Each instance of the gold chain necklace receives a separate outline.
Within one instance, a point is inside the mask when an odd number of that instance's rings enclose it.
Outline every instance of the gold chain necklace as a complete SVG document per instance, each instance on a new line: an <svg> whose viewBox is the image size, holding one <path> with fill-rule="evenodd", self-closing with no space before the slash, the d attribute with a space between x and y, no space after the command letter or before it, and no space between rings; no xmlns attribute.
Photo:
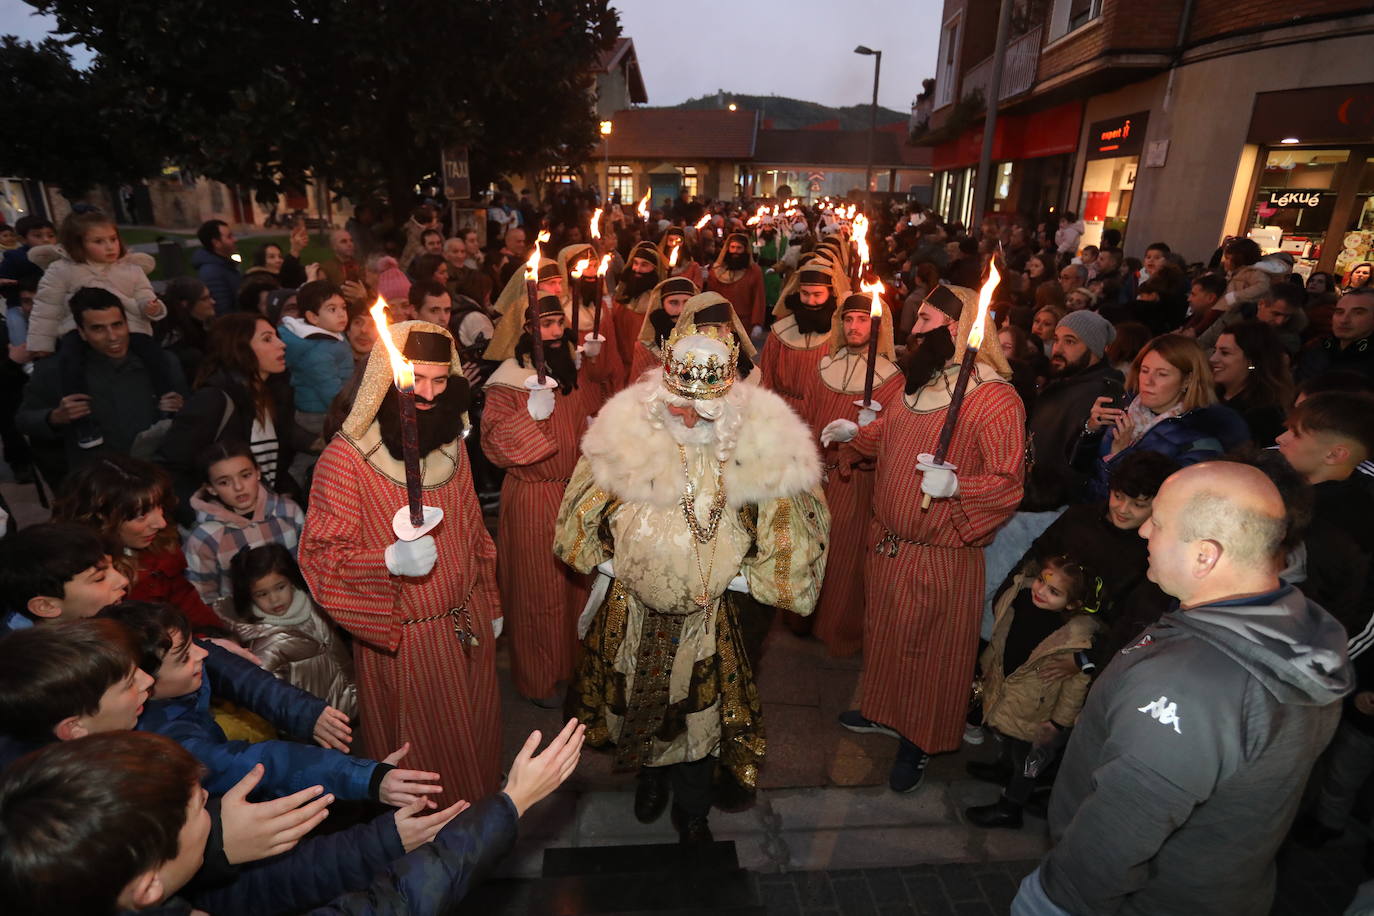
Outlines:
<svg viewBox="0 0 1374 916"><path fill-rule="evenodd" d="M696 565L702 588L693 600L699 609L705 610L711 605L710 590L710 576L713 571L719 541L717 535L726 502L725 488L723 482L723 461L718 463L715 474L716 490L706 526L702 526L695 511L696 486L691 475L684 447L678 443L678 449L685 479L685 491L679 502L693 539L693 548ZM710 563L706 568L702 567L700 545L708 542L712 544Z"/></svg>

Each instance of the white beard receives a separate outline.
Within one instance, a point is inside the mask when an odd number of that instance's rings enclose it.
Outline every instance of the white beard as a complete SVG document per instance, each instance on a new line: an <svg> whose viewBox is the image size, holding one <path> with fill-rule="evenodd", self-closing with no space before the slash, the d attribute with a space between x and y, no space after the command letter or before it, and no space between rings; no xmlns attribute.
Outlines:
<svg viewBox="0 0 1374 916"><path fill-rule="evenodd" d="M693 427L689 428L676 416L668 415L664 425L676 443L684 446L689 445L706 447L714 445L716 441L716 435L715 422L699 418Z"/></svg>

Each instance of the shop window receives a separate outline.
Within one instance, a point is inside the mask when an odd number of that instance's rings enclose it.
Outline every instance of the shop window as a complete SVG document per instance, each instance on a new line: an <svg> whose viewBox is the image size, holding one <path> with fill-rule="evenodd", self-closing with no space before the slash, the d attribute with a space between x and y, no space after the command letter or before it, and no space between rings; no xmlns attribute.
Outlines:
<svg viewBox="0 0 1374 916"><path fill-rule="evenodd" d="M1102 0L1055 0L1052 14L1049 39L1052 41L1066 35L1099 18L1102 11Z"/></svg>
<svg viewBox="0 0 1374 916"><path fill-rule="evenodd" d="M696 167L692 166L680 166L678 169L682 176L681 181L681 190L687 193L689 197L695 197L699 192L699 180Z"/></svg>
<svg viewBox="0 0 1374 916"><path fill-rule="evenodd" d="M1284 251L1294 255L1296 269L1304 276L1315 270L1325 244L1342 178L1350 159L1350 149L1296 149L1279 147L1268 151L1255 196L1250 208L1248 236L1257 242L1265 253ZM1346 259L1344 249L1336 262L1354 262L1361 251L1368 252L1368 236L1353 225L1345 234L1353 237L1347 247L1356 253ZM1363 220L1358 208L1351 222L1357 224Z"/></svg>
<svg viewBox="0 0 1374 916"><path fill-rule="evenodd" d="M1010 197L1011 190L1013 167L1013 162L1006 162L998 165L996 170L995 177L994 200L1003 201Z"/></svg>
<svg viewBox="0 0 1374 916"><path fill-rule="evenodd" d="M622 204L636 199L633 175L631 167L626 165L611 165L608 169L608 194L612 200L617 200Z"/></svg>
<svg viewBox="0 0 1374 916"><path fill-rule="evenodd" d="M1374 260L1374 158L1365 158L1350 218L1341 242L1342 246L1335 259L1335 271L1342 276L1357 264Z"/></svg>
<svg viewBox="0 0 1374 916"><path fill-rule="evenodd" d="M936 81L936 95L934 107L938 109L955 101L955 89L958 79L959 44L961 36L961 18L957 15L945 24L941 34Z"/></svg>

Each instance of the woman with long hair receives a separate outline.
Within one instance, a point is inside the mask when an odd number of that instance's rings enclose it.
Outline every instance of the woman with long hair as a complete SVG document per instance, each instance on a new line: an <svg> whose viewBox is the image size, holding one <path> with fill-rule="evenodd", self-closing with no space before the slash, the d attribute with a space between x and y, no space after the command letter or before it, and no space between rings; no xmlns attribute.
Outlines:
<svg viewBox="0 0 1374 916"><path fill-rule="evenodd" d="M1343 291L1347 293L1354 290L1368 288L1374 281L1374 263L1368 262L1362 262L1353 266L1347 274L1347 281Z"/></svg>
<svg viewBox="0 0 1374 916"><path fill-rule="evenodd" d="M178 512L178 521L189 527L195 518L186 510L190 497L203 481L198 459L212 443L233 439L248 443L261 471L263 484L302 503L302 489L287 471L296 452L310 449L314 438L296 423L293 394L285 362L285 346L270 323L262 316L244 312L220 316L211 329L209 350L201 364L193 394L175 418L159 452L159 460L172 475L183 509Z"/></svg>
<svg viewBox="0 0 1374 916"><path fill-rule="evenodd" d="M184 574L187 566L176 525L170 518L176 501L168 475L155 464L112 453L95 460L67 478L54 506L54 519L87 525L103 536L115 551L112 563L131 581L127 599L168 603L184 613L197 628L223 626L223 622L201 598Z"/></svg>
<svg viewBox="0 0 1374 916"><path fill-rule="evenodd" d="M1278 435L1283 432L1286 413L1293 400L1293 383L1285 352L1275 330L1263 322L1252 320L1236 324L1220 334L1209 360L1220 401L1239 413L1249 428L1253 444L1260 449L1273 446Z"/></svg>
<svg viewBox="0 0 1374 916"><path fill-rule="evenodd" d="M1194 339L1180 334L1164 334L1153 339L1136 355L1125 383L1130 402L1123 406L1101 398L1088 414L1075 462L1089 476L1088 495L1091 500L1105 500L1108 495L1108 475L1112 464L1124 455L1139 451L1156 451L1186 465L1214 458L1250 440L1250 433L1242 417L1228 406L1218 403L1215 382L1204 352Z"/></svg>
<svg viewBox="0 0 1374 916"><path fill-rule="evenodd" d="M213 297L205 284L195 276L176 278L167 282L162 297L168 309L167 319L155 325L155 334L161 346L175 356L181 364L185 377L191 379L195 377L208 345L208 331L215 318Z"/></svg>

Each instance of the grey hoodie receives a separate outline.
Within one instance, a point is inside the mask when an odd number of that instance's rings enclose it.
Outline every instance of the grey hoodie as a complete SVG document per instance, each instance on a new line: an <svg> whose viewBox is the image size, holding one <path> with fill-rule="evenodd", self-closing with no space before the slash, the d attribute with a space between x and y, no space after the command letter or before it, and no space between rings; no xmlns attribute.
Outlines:
<svg viewBox="0 0 1374 916"><path fill-rule="evenodd" d="M1342 625L1292 586L1240 603L1223 603L1168 614L1113 658L1091 691L1067 749L1050 804L1050 826L1055 845L1041 866L1041 883L1052 901L1074 914L1241 914L1270 912L1274 886L1274 857L1292 821L1312 764L1330 740L1340 716L1340 700L1354 686Z"/></svg>

